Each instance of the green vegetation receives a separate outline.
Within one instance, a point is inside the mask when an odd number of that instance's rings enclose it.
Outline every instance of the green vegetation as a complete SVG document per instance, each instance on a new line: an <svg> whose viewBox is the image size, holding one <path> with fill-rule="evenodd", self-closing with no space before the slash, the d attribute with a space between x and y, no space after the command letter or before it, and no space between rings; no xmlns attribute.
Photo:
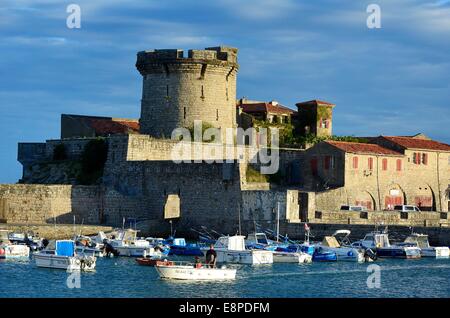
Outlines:
<svg viewBox="0 0 450 318"><path fill-rule="evenodd" d="M107 144L104 138L98 138L88 142L85 147L81 157L81 167L80 172L77 177L77 183L84 185L89 185L93 184L97 182L99 178L103 176L103 170L107 157L107 153L108 149Z"/></svg>
<svg viewBox="0 0 450 318"><path fill-rule="evenodd" d="M259 170L256 169L250 165L247 165L246 170L246 181L249 183L265 183L269 182L269 178L268 175L261 174Z"/></svg>
<svg viewBox="0 0 450 318"><path fill-rule="evenodd" d="M61 144L56 145L53 150L53 160L56 161L66 160L67 159L67 155L65 145L61 143Z"/></svg>
<svg viewBox="0 0 450 318"><path fill-rule="evenodd" d="M213 142L215 142L215 139L213 135L212 138L213 139L208 140L204 139L204 135L206 130L210 128L216 128L215 126L207 122L202 122L202 128L201 132L202 132L201 138L202 136L202 141L206 143ZM189 131L191 135L192 140L194 140L194 127L193 125L187 128Z"/></svg>

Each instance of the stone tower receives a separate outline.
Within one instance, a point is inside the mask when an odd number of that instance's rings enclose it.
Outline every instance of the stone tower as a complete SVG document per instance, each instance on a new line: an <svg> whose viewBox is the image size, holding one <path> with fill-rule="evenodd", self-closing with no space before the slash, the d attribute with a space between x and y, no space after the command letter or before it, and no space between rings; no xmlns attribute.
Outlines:
<svg viewBox="0 0 450 318"><path fill-rule="evenodd" d="M188 56L184 57L183 51L178 49L171 49L144 51L138 53L136 67L143 77L143 91L141 105L140 132L156 137L170 138L173 130L180 127L191 128L194 124L194 120L201 120L208 125L223 129L236 127L236 79L238 67L237 60L237 48L219 46L207 48L203 50L188 50Z"/></svg>
<svg viewBox="0 0 450 318"><path fill-rule="evenodd" d="M300 135L312 134L319 137L332 135L332 115L333 109L335 105L330 103L318 100L313 100L305 102L297 103L296 105L298 108L298 131Z"/></svg>

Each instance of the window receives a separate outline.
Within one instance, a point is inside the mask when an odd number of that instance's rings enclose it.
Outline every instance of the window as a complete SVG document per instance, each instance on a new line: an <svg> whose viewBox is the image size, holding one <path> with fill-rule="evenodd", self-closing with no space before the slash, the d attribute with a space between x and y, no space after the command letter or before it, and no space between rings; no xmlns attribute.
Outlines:
<svg viewBox="0 0 450 318"><path fill-rule="evenodd" d="M317 176L318 172L317 168L318 168L317 162L317 158L315 157L313 157L310 161L311 168L312 174L313 176Z"/></svg>
<svg viewBox="0 0 450 318"><path fill-rule="evenodd" d="M335 158L334 156L330 156L330 168L333 169L335 168Z"/></svg>
<svg viewBox="0 0 450 318"><path fill-rule="evenodd" d="M330 166L331 158L331 156L325 156L324 159L324 168L325 170L329 170Z"/></svg>
<svg viewBox="0 0 450 318"><path fill-rule="evenodd" d="M388 166L388 162L386 158L382 159L382 170L385 171L387 170Z"/></svg>
<svg viewBox="0 0 450 318"><path fill-rule="evenodd" d="M353 158L353 168L356 169L358 168L358 157L356 156L354 157Z"/></svg>
<svg viewBox="0 0 450 318"><path fill-rule="evenodd" d="M396 164L396 169L397 171L401 171L402 169L402 161L401 159L397 159Z"/></svg>
<svg viewBox="0 0 450 318"><path fill-rule="evenodd" d="M414 164L420 164L421 160L421 158L420 153L413 153L413 160Z"/></svg>
<svg viewBox="0 0 450 318"><path fill-rule="evenodd" d="M219 119L219 112L217 108L216 110L216 121L220 120Z"/></svg>
<svg viewBox="0 0 450 318"><path fill-rule="evenodd" d="M373 170L373 158L369 157L371 158L368 158L368 168L369 170Z"/></svg>
<svg viewBox="0 0 450 318"><path fill-rule="evenodd" d="M329 128L329 121L325 119L320 119L320 128L324 128L325 129Z"/></svg>
<svg viewBox="0 0 450 318"><path fill-rule="evenodd" d="M204 99L205 98L204 93L204 87L202 84L201 89L201 99Z"/></svg>
<svg viewBox="0 0 450 318"><path fill-rule="evenodd" d="M422 163L425 165L429 164L428 163L428 155L427 153L423 153L422 156Z"/></svg>

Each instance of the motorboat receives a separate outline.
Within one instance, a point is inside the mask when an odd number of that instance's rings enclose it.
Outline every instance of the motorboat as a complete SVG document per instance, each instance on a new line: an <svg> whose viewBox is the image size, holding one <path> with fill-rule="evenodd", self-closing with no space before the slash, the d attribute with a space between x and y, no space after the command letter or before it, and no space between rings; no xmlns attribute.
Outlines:
<svg viewBox="0 0 450 318"><path fill-rule="evenodd" d="M421 252L419 247L410 245L403 246L399 245L390 245L389 239L387 231L379 232L381 231L375 231L373 232L367 233L363 239L352 244L352 246L359 246L365 249L370 249L375 251L377 257L384 258L402 258L413 259L421 257Z"/></svg>
<svg viewBox="0 0 450 318"><path fill-rule="evenodd" d="M261 264L273 264L273 252L271 251L255 249L251 250L245 248L245 237L240 235L233 236L223 236L218 239L214 245L214 249L217 255L217 263L233 263L254 265ZM206 256L206 252L210 249L207 247L202 247L201 250Z"/></svg>
<svg viewBox="0 0 450 318"><path fill-rule="evenodd" d="M233 280L236 278L236 274L237 270L234 268L228 268L225 266L218 268L214 267L212 268L202 264L198 263L197 264L181 262L173 262L173 264L165 265L156 264L155 268L160 277L164 279L189 280Z"/></svg>
<svg viewBox="0 0 450 318"><path fill-rule="evenodd" d="M333 262L338 260L336 252L335 252L331 250L324 249L324 248L320 246L315 248L312 257L313 262Z"/></svg>
<svg viewBox="0 0 450 318"><path fill-rule="evenodd" d="M46 268L63 269L69 271L91 271L95 269L96 265L96 257L94 256L80 255L75 252L75 242L72 240L58 240L54 241L50 241L46 248L34 254L35 261L37 266Z"/></svg>
<svg viewBox="0 0 450 318"><path fill-rule="evenodd" d="M420 248L420 252L422 257L445 258L449 258L450 251L449 247L441 246L443 247L433 247L429 245L428 235L416 233L412 233L405 239L404 243L411 244Z"/></svg>
<svg viewBox="0 0 450 318"><path fill-rule="evenodd" d="M103 257L105 254L104 244L103 243L99 243L91 238L91 237L79 235L74 238L75 244L75 249L76 253L80 253L88 255L92 255L98 257Z"/></svg>
<svg viewBox="0 0 450 318"><path fill-rule="evenodd" d="M311 263L312 261L312 256L306 253L300 252L289 252L277 251L273 251L273 262L276 263Z"/></svg>
<svg viewBox="0 0 450 318"><path fill-rule="evenodd" d="M274 241L268 239L266 233L260 232L255 232L247 235L247 237L245 241L246 248L251 249L262 249L274 251L275 250L280 246Z"/></svg>
<svg viewBox="0 0 450 318"><path fill-rule="evenodd" d="M183 238L177 238L169 237L165 242L170 248L168 252L168 255L172 255L195 256L203 256L203 252L201 250L199 245L197 244L191 243L187 243L185 239Z"/></svg>
<svg viewBox="0 0 450 318"><path fill-rule="evenodd" d="M8 234L9 241L14 244L25 245L27 245L30 249L30 251L36 251L41 249L44 247L41 239L33 234L31 233L25 233L13 232Z"/></svg>
<svg viewBox="0 0 450 318"><path fill-rule="evenodd" d="M27 258L29 257L30 249L27 245L23 244L14 244L10 242L8 232L7 230L0 230L0 259L19 258Z"/></svg>
<svg viewBox="0 0 450 318"><path fill-rule="evenodd" d="M147 266L166 265L174 265L173 261L169 261L166 259L163 260L159 258L150 258L146 257L144 258L136 258L136 262L140 265Z"/></svg>
<svg viewBox="0 0 450 318"><path fill-rule="evenodd" d="M147 257L145 256L154 257L152 256L160 257L165 255L164 251L156 246L157 247L152 246L146 239L137 239L137 231L132 229L125 230L117 230L117 238L115 236L108 240L108 242L119 254L119 256L140 257Z"/></svg>
<svg viewBox="0 0 450 318"><path fill-rule="evenodd" d="M351 233L349 230L338 230L331 236L325 236L320 244L316 245L322 247L324 251L331 251L336 253L337 259L339 261L349 261L364 262L365 260L364 254L365 254L363 249L359 249L351 246L348 238ZM337 237L342 236L339 243Z"/></svg>

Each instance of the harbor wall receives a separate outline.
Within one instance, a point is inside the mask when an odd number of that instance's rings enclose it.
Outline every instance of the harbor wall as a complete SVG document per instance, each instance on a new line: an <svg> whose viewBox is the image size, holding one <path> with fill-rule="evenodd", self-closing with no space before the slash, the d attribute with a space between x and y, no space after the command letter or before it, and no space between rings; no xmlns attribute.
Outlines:
<svg viewBox="0 0 450 318"><path fill-rule="evenodd" d="M3 223L55 223L72 223L74 218L77 223L94 224L99 224L102 212L101 205L102 192L100 187L94 186L49 185L11 184L4 184L0 186L0 221Z"/></svg>
<svg viewBox="0 0 450 318"><path fill-rule="evenodd" d="M73 237L74 233L88 236L97 235L100 230L106 233L113 231L113 228L108 226L88 225L84 225L82 226L78 225L74 226L70 224L57 224L56 226L52 224L26 224L28 225L20 224L0 224L0 229L5 229L11 232L26 233L33 233L38 236L42 238L51 239L69 239Z"/></svg>

